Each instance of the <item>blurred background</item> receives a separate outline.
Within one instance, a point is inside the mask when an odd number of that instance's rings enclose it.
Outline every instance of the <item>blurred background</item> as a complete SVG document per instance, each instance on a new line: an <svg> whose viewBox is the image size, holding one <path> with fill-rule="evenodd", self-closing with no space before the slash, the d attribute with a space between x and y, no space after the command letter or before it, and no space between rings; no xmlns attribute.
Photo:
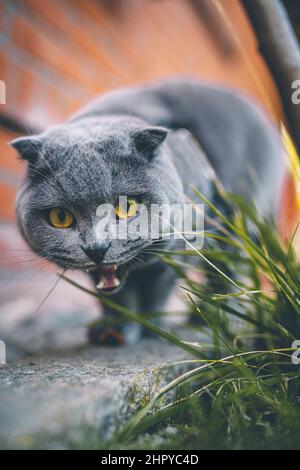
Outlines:
<svg viewBox="0 0 300 470"><path fill-rule="evenodd" d="M24 164L17 159L15 153L6 143L14 137L28 132L32 133L64 119L96 95L115 88L176 75L192 76L225 84L245 92L262 105L278 125L283 117L276 88L269 72L257 49L255 36L239 0L5 0L0 0L0 79L6 84L6 104L0 104L0 246L1 254L0 285L1 292L0 337L9 336L17 354L23 349L29 352L77 341L75 334L71 340L67 334L69 327L78 328L78 333L83 334L83 323L97 316L97 307L94 302L71 287L61 283L56 286L55 268L36 260L21 240L15 227L14 198L24 171ZM290 234L297 219L294 188L291 177L287 174L280 219L282 232ZM297 32L300 24L299 2L286 1ZM55 285L55 290L44 303L45 296Z"/></svg>

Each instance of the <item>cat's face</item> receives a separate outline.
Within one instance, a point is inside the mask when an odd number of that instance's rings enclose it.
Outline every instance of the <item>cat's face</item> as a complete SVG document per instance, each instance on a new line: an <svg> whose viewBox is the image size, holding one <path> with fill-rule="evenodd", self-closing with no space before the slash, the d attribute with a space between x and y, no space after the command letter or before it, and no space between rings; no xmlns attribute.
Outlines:
<svg viewBox="0 0 300 470"><path fill-rule="evenodd" d="M173 169L163 158L162 144L167 134L166 130L159 128L146 128L139 123L113 119L112 122L91 120L59 126L51 129L41 136L16 139L12 144L28 163L27 177L17 199L17 214L18 224L25 239L36 253L64 268L84 270L102 270L105 274L99 287L116 287L120 280L114 275L118 272L119 278L133 259L137 260L140 253L151 244L151 240L143 237L120 239L111 234L109 218L106 219L105 230L99 229L99 222L102 216L101 206L108 203L114 210L116 217L112 217L112 223L116 224L121 219L127 218L128 225L137 218L140 203L149 206L153 204L168 203L171 199L176 200L176 190L171 176ZM125 208L118 206L119 196L127 196L129 202Z"/></svg>

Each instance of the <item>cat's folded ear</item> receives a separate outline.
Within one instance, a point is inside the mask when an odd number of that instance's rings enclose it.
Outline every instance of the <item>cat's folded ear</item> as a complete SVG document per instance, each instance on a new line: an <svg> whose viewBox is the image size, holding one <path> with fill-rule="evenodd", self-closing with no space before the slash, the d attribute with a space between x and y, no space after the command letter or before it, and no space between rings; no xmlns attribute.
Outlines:
<svg viewBox="0 0 300 470"><path fill-rule="evenodd" d="M16 149L19 154L21 158L31 163L35 163L37 160L41 151L42 145L42 141L40 136L23 136L25 137L20 137L13 140L9 142L10 146Z"/></svg>
<svg viewBox="0 0 300 470"><path fill-rule="evenodd" d="M168 131L167 129L160 127L149 127L147 128L139 129L133 132L131 136L135 147L138 152L144 155L148 158L152 158L155 154L155 152L159 146L163 143L167 135Z"/></svg>

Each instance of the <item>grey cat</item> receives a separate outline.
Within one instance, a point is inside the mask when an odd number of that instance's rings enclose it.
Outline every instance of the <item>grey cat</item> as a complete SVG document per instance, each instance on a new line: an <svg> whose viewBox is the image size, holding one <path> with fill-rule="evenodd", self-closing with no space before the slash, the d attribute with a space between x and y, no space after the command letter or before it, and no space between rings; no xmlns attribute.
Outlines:
<svg viewBox="0 0 300 470"><path fill-rule="evenodd" d="M99 223L98 206L106 202L116 207L119 196L127 196L129 203L123 210L135 220L140 205L184 203L186 196L192 197L190 183L210 197L210 184L206 177L203 165L190 141L193 137L199 142L212 167L225 188L254 202L264 216L268 217L276 212L284 170L284 162L280 137L261 110L247 98L232 90L191 79L173 79L108 93L94 101L64 123L50 128L40 135L16 138L11 144L28 163L26 176L16 202L18 226L24 238L34 252L64 268L89 271L98 289L111 295L113 301L140 312L162 310L176 280L172 269L162 263L154 254L155 243L150 239L141 237L126 240L111 238L107 225L100 238L95 226ZM137 326L116 321L114 326L102 322L92 328L89 333L91 341L103 344L118 344L137 340ZM105 308L105 315L117 317L113 309ZM181 129L187 129L192 137L183 138ZM161 246L171 248L173 241L166 240Z"/></svg>

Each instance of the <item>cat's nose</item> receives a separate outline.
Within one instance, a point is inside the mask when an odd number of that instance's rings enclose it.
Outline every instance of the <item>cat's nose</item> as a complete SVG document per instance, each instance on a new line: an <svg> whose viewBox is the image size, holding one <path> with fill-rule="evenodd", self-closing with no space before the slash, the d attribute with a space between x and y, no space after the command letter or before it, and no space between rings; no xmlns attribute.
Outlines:
<svg viewBox="0 0 300 470"><path fill-rule="evenodd" d="M91 245L82 246L82 249L91 260L98 264L99 263L103 260L104 256L110 245L109 241L105 241L100 244L98 243L89 244Z"/></svg>

